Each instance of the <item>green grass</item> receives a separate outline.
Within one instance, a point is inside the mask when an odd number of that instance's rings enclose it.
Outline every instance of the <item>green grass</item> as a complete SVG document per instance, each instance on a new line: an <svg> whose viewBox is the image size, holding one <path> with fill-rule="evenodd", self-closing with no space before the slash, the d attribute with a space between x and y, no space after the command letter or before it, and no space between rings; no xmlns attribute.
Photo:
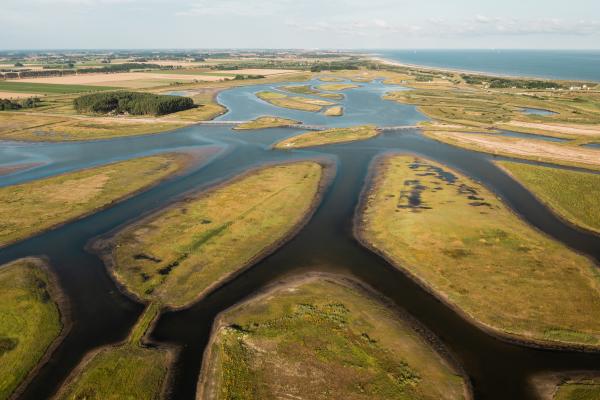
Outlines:
<svg viewBox="0 0 600 400"><path fill-rule="evenodd" d="M115 236L113 251L115 277L131 292L142 299L176 307L187 305L206 293L216 284L223 281L253 261L292 232L301 223L316 201L323 174L321 165L313 162L300 162L269 167L251 172L214 189L196 195L123 230Z"/></svg>
<svg viewBox="0 0 600 400"><path fill-rule="evenodd" d="M274 399L285 398L336 399L463 399L465 391L463 380L408 323L399 318L395 311L352 283L323 277L316 277L289 283L227 311L218 318L219 327L211 341L209 357L205 362L199 385L198 398L231 399Z"/></svg>
<svg viewBox="0 0 600 400"><path fill-rule="evenodd" d="M168 351L160 348L146 348L127 343L119 346L105 348L101 350L77 368L58 394L56 398L62 400L120 400L124 399L147 400L155 400L160 398L166 379L170 362L170 357Z"/></svg>
<svg viewBox="0 0 600 400"><path fill-rule="evenodd" d="M492 193L483 186L440 164L407 155L395 155L378 163L366 204L359 214L359 234L363 243L387 256L397 267L410 273L437 295L461 310L471 318L494 331L522 339L548 344L556 343L598 347L600 342L600 274L590 260L532 228L514 214Z"/></svg>
<svg viewBox="0 0 600 400"><path fill-rule="evenodd" d="M366 140L377 136L379 132L375 126L367 125L362 126L356 126L344 128L334 128L321 131L312 131L288 138L275 144L274 148L281 149L303 148L324 145Z"/></svg>
<svg viewBox="0 0 600 400"><path fill-rule="evenodd" d="M120 88L103 86L79 85L59 84L34 83L26 82L4 81L0 80L0 91L16 92L23 93L48 94L63 94L87 92L99 91L116 90Z"/></svg>
<svg viewBox="0 0 600 400"><path fill-rule="evenodd" d="M38 363L54 340L58 337L63 327L57 302L58 293L51 280L47 271L41 267L42 261L35 259L23 259L0 266L0 399L7 399L28 374Z"/></svg>
<svg viewBox="0 0 600 400"><path fill-rule="evenodd" d="M587 380L585 381L570 381L560 385L554 395L553 400L600 400L600 380Z"/></svg>
<svg viewBox="0 0 600 400"><path fill-rule="evenodd" d="M507 171L533 193L537 197L559 215L570 222L583 228L600 233L600 174L587 173L527 164L503 161L496 162Z"/></svg>
<svg viewBox="0 0 600 400"><path fill-rule="evenodd" d="M288 119L276 117L268 116L263 116L255 119L246 123L240 124L235 127L234 130L252 130L270 128L280 127L284 127L300 123L300 122Z"/></svg>
<svg viewBox="0 0 600 400"><path fill-rule="evenodd" d="M174 154L147 157L129 160L69 173L16 185L0 188L0 247L20 240L104 207L137 191L148 187L180 170L185 164L187 156Z"/></svg>

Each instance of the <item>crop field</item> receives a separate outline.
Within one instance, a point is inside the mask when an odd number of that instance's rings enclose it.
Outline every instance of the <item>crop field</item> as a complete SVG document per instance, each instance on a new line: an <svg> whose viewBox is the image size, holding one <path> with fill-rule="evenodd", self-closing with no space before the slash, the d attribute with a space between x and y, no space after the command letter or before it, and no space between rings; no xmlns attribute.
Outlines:
<svg viewBox="0 0 600 400"><path fill-rule="evenodd" d="M13 81L8 81L0 80L0 91L42 94L60 94L77 93L99 91L113 90L118 88L111 86L97 86L74 84L60 84L37 82L29 82L25 80Z"/></svg>

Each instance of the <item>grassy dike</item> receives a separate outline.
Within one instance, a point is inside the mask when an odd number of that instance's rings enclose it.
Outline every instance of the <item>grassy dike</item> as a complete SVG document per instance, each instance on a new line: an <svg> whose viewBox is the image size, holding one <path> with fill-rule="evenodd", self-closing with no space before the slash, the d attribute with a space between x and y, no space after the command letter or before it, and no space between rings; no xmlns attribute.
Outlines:
<svg viewBox="0 0 600 400"><path fill-rule="evenodd" d="M165 397L170 366L172 362L174 349L147 343L144 339L146 333L159 314L160 308L159 304L149 304L127 340L119 345L104 347L87 355L77 368L73 371L54 398L60 400L115 400L122 399L153 400Z"/></svg>
<svg viewBox="0 0 600 400"><path fill-rule="evenodd" d="M47 354L51 353L51 348L60 341L60 335L65 333L67 320L64 301L57 283L42 260L35 258L25 258L0 266L0 399L7 399L26 381Z"/></svg>
<svg viewBox="0 0 600 400"><path fill-rule="evenodd" d="M600 234L600 174L589 173L521 163L504 161L497 161L496 163L529 190L538 198L564 219L575 225Z"/></svg>
<svg viewBox="0 0 600 400"><path fill-rule="evenodd" d="M312 131L297 135L283 140L275 144L273 148L280 149L284 149L303 148L316 146L365 140L375 137L380 133L376 126L369 125L357 126L343 128L334 128L321 131Z"/></svg>
<svg viewBox="0 0 600 400"><path fill-rule="evenodd" d="M533 229L514 214L492 193L481 185L442 165L410 155L391 155L378 161L373 169L370 189L365 194L357 218L356 234L364 245L379 253L434 294L483 328L506 339L548 346L576 348L598 348L600 342L600 296L600 272L591 261Z"/></svg>
<svg viewBox="0 0 600 400"><path fill-rule="evenodd" d="M197 393L197 400L230 399L278 399L282 398L337 399L461 399L469 397L467 385L458 372L393 307L354 281L330 275L315 275L281 283L221 314L217 319L210 342L206 350Z"/></svg>
<svg viewBox="0 0 600 400"><path fill-rule="evenodd" d="M310 161L304 161L270 166L250 171L234 179L207 191L192 196L144 219L122 230L109 239L99 241L93 246L100 252L116 279L128 293L145 302L158 302L169 307L185 307L270 252L297 231L310 216L318 204L329 177L321 164Z"/></svg>
<svg viewBox="0 0 600 400"><path fill-rule="evenodd" d="M190 160L190 156L183 154L166 154L129 160L69 173L16 185L0 188L0 247L15 242L91 213L129 196L154 184L183 169Z"/></svg>
<svg viewBox="0 0 600 400"><path fill-rule="evenodd" d="M299 124L300 122L294 120L277 117L269 116L262 116L248 122L240 124L233 128L235 130L253 130L270 128L281 127L285 127L296 124Z"/></svg>

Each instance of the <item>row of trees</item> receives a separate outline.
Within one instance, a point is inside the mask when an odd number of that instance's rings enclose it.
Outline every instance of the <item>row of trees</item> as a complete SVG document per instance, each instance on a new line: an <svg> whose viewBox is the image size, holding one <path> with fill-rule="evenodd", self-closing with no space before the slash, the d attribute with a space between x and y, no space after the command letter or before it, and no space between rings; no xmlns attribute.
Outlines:
<svg viewBox="0 0 600 400"><path fill-rule="evenodd" d="M537 80L516 79L502 78L493 78L484 76L463 74L461 76L467 84L483 85L486 84L490 88L508 88L531 89L543 89L564 88L564 85L553 81Z"/></svg>
<svg viewBox="0 0 600 400"><path fill-rule="evenodd" d="M121 91L123 92L104 92L85 95L75 99L74 102L75 109L79 112L106 114L110 113L117 114L146 115L164 115L196 107L191 98L165 95L158 95L147 93Z"/></svg>

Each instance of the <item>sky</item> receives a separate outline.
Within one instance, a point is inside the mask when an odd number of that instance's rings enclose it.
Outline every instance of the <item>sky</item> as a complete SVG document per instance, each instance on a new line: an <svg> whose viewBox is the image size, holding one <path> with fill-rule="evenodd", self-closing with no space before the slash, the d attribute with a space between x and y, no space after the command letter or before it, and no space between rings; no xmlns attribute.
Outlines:
<svg viewBox="0 0 600 400"><path fill-rule="evenodd" d="M307 0L0 0L0 49L93 49L190 48L197 49L222 48L370 49L459 48L600 49L600 0Z"/></svg>

